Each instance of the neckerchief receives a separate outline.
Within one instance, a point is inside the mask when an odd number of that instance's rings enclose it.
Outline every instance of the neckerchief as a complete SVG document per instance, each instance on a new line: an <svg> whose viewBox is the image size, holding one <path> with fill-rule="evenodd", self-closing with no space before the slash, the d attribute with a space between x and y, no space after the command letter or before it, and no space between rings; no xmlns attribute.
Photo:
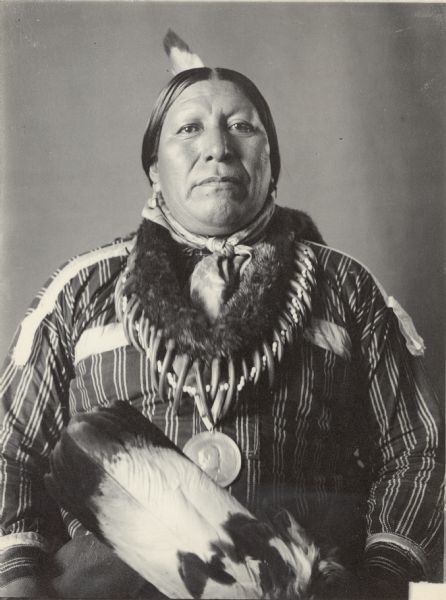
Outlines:
<svg viewBox="0 0 446 600"><path fill-rule="evenodd" d="M162 226L168 230L175 241L192 248L209 251L210 255L203 258L196 266L190 278L190 295L194 304L202 308L210 321L214 322L220 313L222 308L231 296L238 285L240 277L252 258L252 244L262 241L266 228L274 214L275 208L273 198L269 195L264 206L255 219L244 228L228 236L206 236L192 233L182 226L174 217L160 196L155 205L149 200L142 212L143 217Z"/></svg>

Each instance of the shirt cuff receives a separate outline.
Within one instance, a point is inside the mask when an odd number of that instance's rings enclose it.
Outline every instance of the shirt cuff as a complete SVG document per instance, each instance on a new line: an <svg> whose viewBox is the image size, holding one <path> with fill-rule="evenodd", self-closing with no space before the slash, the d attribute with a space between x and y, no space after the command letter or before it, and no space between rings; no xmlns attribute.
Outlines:
<svg viewBox="0 0 446 600"><path fill-rule="evenodd" d="M395 534L376 534L369 537L367 541L364 555L365 561L364 566L368 576L394 584L427 579L428 567L426 556L422 549L410 540Z"/></svg>
<svg viewBox="0 0 446 600"><path fill-rule="evenodd" d="M37 577L41 576L46 558L46 542L37 534L11 534L0 538L0 588L3 587L16 580L28 577Z"/></svg>

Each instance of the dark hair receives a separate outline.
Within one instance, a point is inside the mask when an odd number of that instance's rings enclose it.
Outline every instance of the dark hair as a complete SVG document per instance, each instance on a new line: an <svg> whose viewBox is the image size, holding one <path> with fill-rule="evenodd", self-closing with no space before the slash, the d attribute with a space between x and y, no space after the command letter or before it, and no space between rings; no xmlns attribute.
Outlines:
<svg viewBox="0 0 446 600"><path fill-rule="evenodd" d="M266 131L270 149L271 174L276 186L280 172L280 156L276 131L274 123L268 104L254 83L241 73L229 69L201 67L183 71L175 75L161 91L156 101L143 139L142 150L142 164L145 172L151 184L152 183L149 172L150 166L156 158L161 130L166 114L173 103L186 88L199 81L215 79L234 82L253 104Z"/></svg>

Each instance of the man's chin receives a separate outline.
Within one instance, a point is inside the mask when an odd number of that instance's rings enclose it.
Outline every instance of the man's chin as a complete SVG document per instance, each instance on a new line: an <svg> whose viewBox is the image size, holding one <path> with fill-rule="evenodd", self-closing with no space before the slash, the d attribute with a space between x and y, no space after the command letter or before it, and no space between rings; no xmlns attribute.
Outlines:
<svg viewBox="0 0 446 600"><path fill-rule="evenodd" d="M208 228L211 232L206 235L222 235L230 233L241 228L244 223L244 218L249 220L249 217L245 217L242 205L239 199L229 198L214 200L203 202L199 210L195 212L196 218L204 228Z"/></svg>
<svg viewBox="0 0 446 600"><path fill-rule="evenodd" d="M216 210L220 207L225 207L238 206L246 200L246 191L238 186L223 188L203 186L203 187L196 188L196 192L191 199L194 203L201 205L209 211L212 207Z"/></svg>
<svg viewBox="0 0 446 600"><path fill-rule="evenodd" d="M233 231L239 229L245 225L251 218L242 211L239 206L231 210L224 212L215 212L211 214L207 220L207 222L217 228L224 230L229 230Z"/></svg>
<svg viewBox="0 0 446 600"><path fill-rule="evenodd" d="M244 222L240 220L238 215L217 216L215 215L209 215L207 219L204 215L200 215L199 220L197 219L187 227L191 232L203 235L212 236L224 236L229 235L240 229L244 226Z"/></svg>

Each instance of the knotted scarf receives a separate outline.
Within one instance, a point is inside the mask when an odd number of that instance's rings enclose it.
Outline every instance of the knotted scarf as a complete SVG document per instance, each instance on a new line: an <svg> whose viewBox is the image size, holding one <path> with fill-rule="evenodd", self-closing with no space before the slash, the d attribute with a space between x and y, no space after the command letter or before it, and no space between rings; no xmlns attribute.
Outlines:
<svg viewBox="0 0 446 600"><path fill-rule="evenodd" d="M216 320L223 306L232 295L238 284L243 271L250 262L252 254L252 244L259 242L263 239L265 230L275 211L274 199L269 195L263 207L254 220L245 227L227 236L206 236L192 233L185 228L177 221L168 208L160 194L155 203L151 198L142 211L143 218L148 219L168 229L174 240L188 247L207 251L211 254L204 257L196 266L190 278L190 295L194 304L201 307L211 322Z"/></svg>

